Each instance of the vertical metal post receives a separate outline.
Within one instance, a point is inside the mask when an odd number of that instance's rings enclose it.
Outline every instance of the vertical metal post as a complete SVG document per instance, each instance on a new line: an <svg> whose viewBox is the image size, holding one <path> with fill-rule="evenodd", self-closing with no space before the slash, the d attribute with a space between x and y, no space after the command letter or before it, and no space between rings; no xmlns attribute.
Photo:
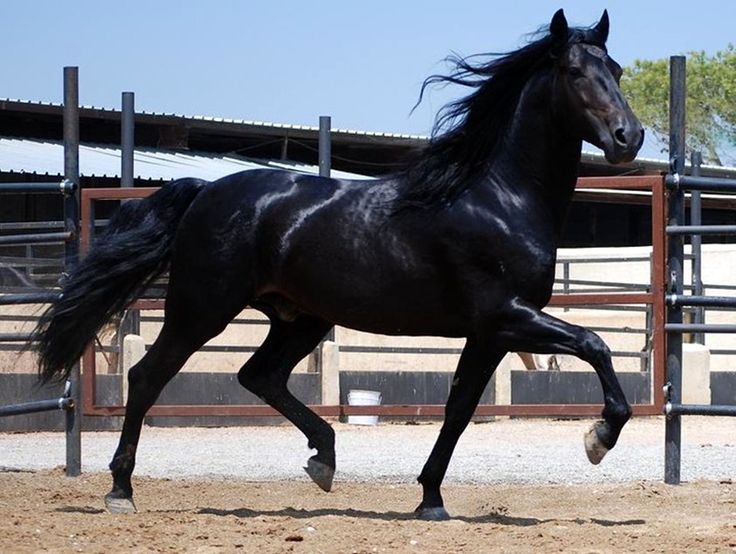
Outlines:
<svg viewBox="0 0 736 554"><path fill-rule="evenodd" d="M133 92L122 92L121 126L121 188L134 188L134 151L135 141L134 137L135 125L135 98ZM122 350L123 338L128 334L140 334L140 314L138 310L131 309L126 312L120 325L118 347ZM120 363L122 363L122 356L118 356Z"/></svg>
<svg viewBox="0 0 736 554"><path fill-rule="evenodd" d="M702 237L698 234L693 234L691 240L692 266L692 277L693 295L700 296L704 295L702 277ZM702 214L701 191L691 191L690 222L693 225L701 225L702 221ZM702 155L701 152L697 151L692 153L691 158L692 176L701 176ZM704 324L705 307L696 307L694 310L694 323L699 324ZM705 338L705 333L699 332L693 335L695 343L704 344Z"/></svg>
<svg viewBox="0 0 736 554"><path fill-rule="evenodd" d="M65 247L65 272L69 272L78 263L79 249L79 113L78 67L64 67L63 139L64 147L64 173L65 179L77 184L73 193L64 195L64 220L65 230L73 233L73 238L67 241ZM66 474L70 477L81 475L81 426L82 422L80 365L77 361L69 375L70 393L74 408L66 411Z"/></svg>
<svg viewBox="0 0 736 554"><path fill-rule="evenodd" d="M670 128L669 142L670 156L670 172L682 176L685 168L686 61L684 56L672 56L670 60ZM680 484L681 426L681 416L671 415L666 418L665 441L665 484ZM667 335L667 383L669 399L672 403L680 403L682 383L682 336L676 332ZM668 275L667 292L671 294L683 295L683 268L684 238L680 236L668 236ZM681 189L670 190L668 205L668 225L684 225L684 195ZM667 304L667 323L683 323L682 308Z"/></svg>
<svg viewBox="0 0 736 554"><path fill-rule="evenodd" d="M319 116L319 139L318 143L319 159L319 175L323 177L330 177L331 169L331 116Z"/></svg>
<svg viewBox="0 0 736 554"><path fill-rule="evenodd" d="M121 124L121 187L134 187L134 143L135 109L135 101L133 92L122 92L122 99Z"/></svg>
<svg viewBox="0 0 736 554"><path fill-rule="evenodd" d="M319 116L319 139L318 141L319 175L328 179L331 175L331 158L332 154L331 141L331 116ZM326 340L335 341L335 330L333 326L326 335Z"/></svg>

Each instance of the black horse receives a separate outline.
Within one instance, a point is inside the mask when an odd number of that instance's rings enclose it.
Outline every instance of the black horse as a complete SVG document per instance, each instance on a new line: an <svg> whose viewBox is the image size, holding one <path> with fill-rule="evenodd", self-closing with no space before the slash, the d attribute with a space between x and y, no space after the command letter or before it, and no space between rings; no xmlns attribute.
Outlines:
<svg viewBox="0 0 736 554"><path fill-rule="evenodd" d="M438 439L418 479L424 489L418 517L447 519L440 489L452 452L497 364L508 351L573 354L592 365L601 380L605 402L602 417L584 437L589 460L597 464L615 443L631 411L614 373L608 348L596 334L541 312L551 296L558 240L574 189L583 139L600 147L612 163L634 159L643 139L643 129L619 91L620 66L608 56L605 45L609 26L607 13L592 28L570 28L561 9L541 37L516 51L480 61L458 58L452 75L430 77L424 85L445 81L473 88L470 95L444 108L428 147L403 171L387 179L355 182L267 170L241 172L210 183L192 179L175 180L142 202L123 204L107 230L64 284L62 297L46 311L36 333L40 346L40 376L45 380L64 378L101 325L128 305L158 274L171 269L162 331L144 358L130 370L127 409L120 442L110 466L114 484L105 501L111 512L133 511L131 478L143 419L163 388L195 351L217 334L248 304L270 317L271 329L263 344L238 373L239 382L285 416L305 434L316 454L308 460L307 472L322 489L330 490L335 469L334 430L287 390L287 379L295 365L316 347L333 325L392 335L425 335L466 338Z"/></svg>

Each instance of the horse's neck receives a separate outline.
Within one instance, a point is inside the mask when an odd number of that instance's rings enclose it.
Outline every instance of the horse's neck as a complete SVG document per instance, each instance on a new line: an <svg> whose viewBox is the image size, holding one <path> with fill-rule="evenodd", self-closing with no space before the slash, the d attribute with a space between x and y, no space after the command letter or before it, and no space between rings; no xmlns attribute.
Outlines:
<svg viewBox="0 0 736 554"><path fill-rule="evenodd" d="M491 170L495 177L499 177L522 194L534 196L540 199L554 216L556 228L560 230L571 201L577 176L582 144L580 140L568 136L558 128L551 114L549 85L542 81L523 92L509 132L501 147Z"/></svg>

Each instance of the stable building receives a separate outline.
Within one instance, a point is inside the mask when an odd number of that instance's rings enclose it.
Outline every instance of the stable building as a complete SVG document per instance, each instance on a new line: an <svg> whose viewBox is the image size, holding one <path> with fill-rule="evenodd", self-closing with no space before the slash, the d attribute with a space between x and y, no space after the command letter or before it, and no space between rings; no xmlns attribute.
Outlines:
<svg viewBox="0 0 736 554"><path fill-rule="evenodd" d="M158 186L174 178L195 177L211 180L245 169L268 167L317 174L319 127L236 120L211 117L142 112L135 114L135 186ZM41 181L62 177L62 105L13 100L0 100L0 182ZM581 190L576 194L561 247L641 246L651 243L651 219L647 194ZM400 170L411 156L427 142L428 137L334 129L331 133L332 176L350 178L378 177ZM121 110L83 107L80 111L80 166L82 187L120 187L120 158ZM4 197L0 212L0 224L5 225L12 222L57 221L61 219L59 208L46 198ZM614 167L599 154L584 151L579 176L648 175L666 173L666 160L640 159ZM721 198L716 203L704 198L704 219L714 224L730 222L736 202ZM736 177L736 169L704 166L703 175Z"/></svg>

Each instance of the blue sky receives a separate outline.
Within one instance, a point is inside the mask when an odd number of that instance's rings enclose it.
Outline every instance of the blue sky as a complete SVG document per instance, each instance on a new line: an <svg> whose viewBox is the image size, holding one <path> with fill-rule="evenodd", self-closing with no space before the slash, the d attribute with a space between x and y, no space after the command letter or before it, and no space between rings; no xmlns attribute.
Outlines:
<svg viewBox="0 0 736 554"><path fill-rule="evenodd" d="M510 0L504 2L464 0L440 1L373 0L361 2L339 1L138 1L4 1L0 61L0 98L61 102L62 66L79 65L81 104L117 109L123 89L135 91L137 110L194 115L203 115L316 126L319 115L332 115L334 128L421 134L429 133L435 111L458 91L448 90L433 92L420 108L410 115L424 77L444 70L443 58L452 51L464 54L512 50L524 43L524 35L547 23L556 9L563 6L571 24L591 25L607 7L611 17L610 54L625 66L637 58L660 58L693 50L713 52L736 40L736 2L732 0L668 1L579 1Z"/></svg>

